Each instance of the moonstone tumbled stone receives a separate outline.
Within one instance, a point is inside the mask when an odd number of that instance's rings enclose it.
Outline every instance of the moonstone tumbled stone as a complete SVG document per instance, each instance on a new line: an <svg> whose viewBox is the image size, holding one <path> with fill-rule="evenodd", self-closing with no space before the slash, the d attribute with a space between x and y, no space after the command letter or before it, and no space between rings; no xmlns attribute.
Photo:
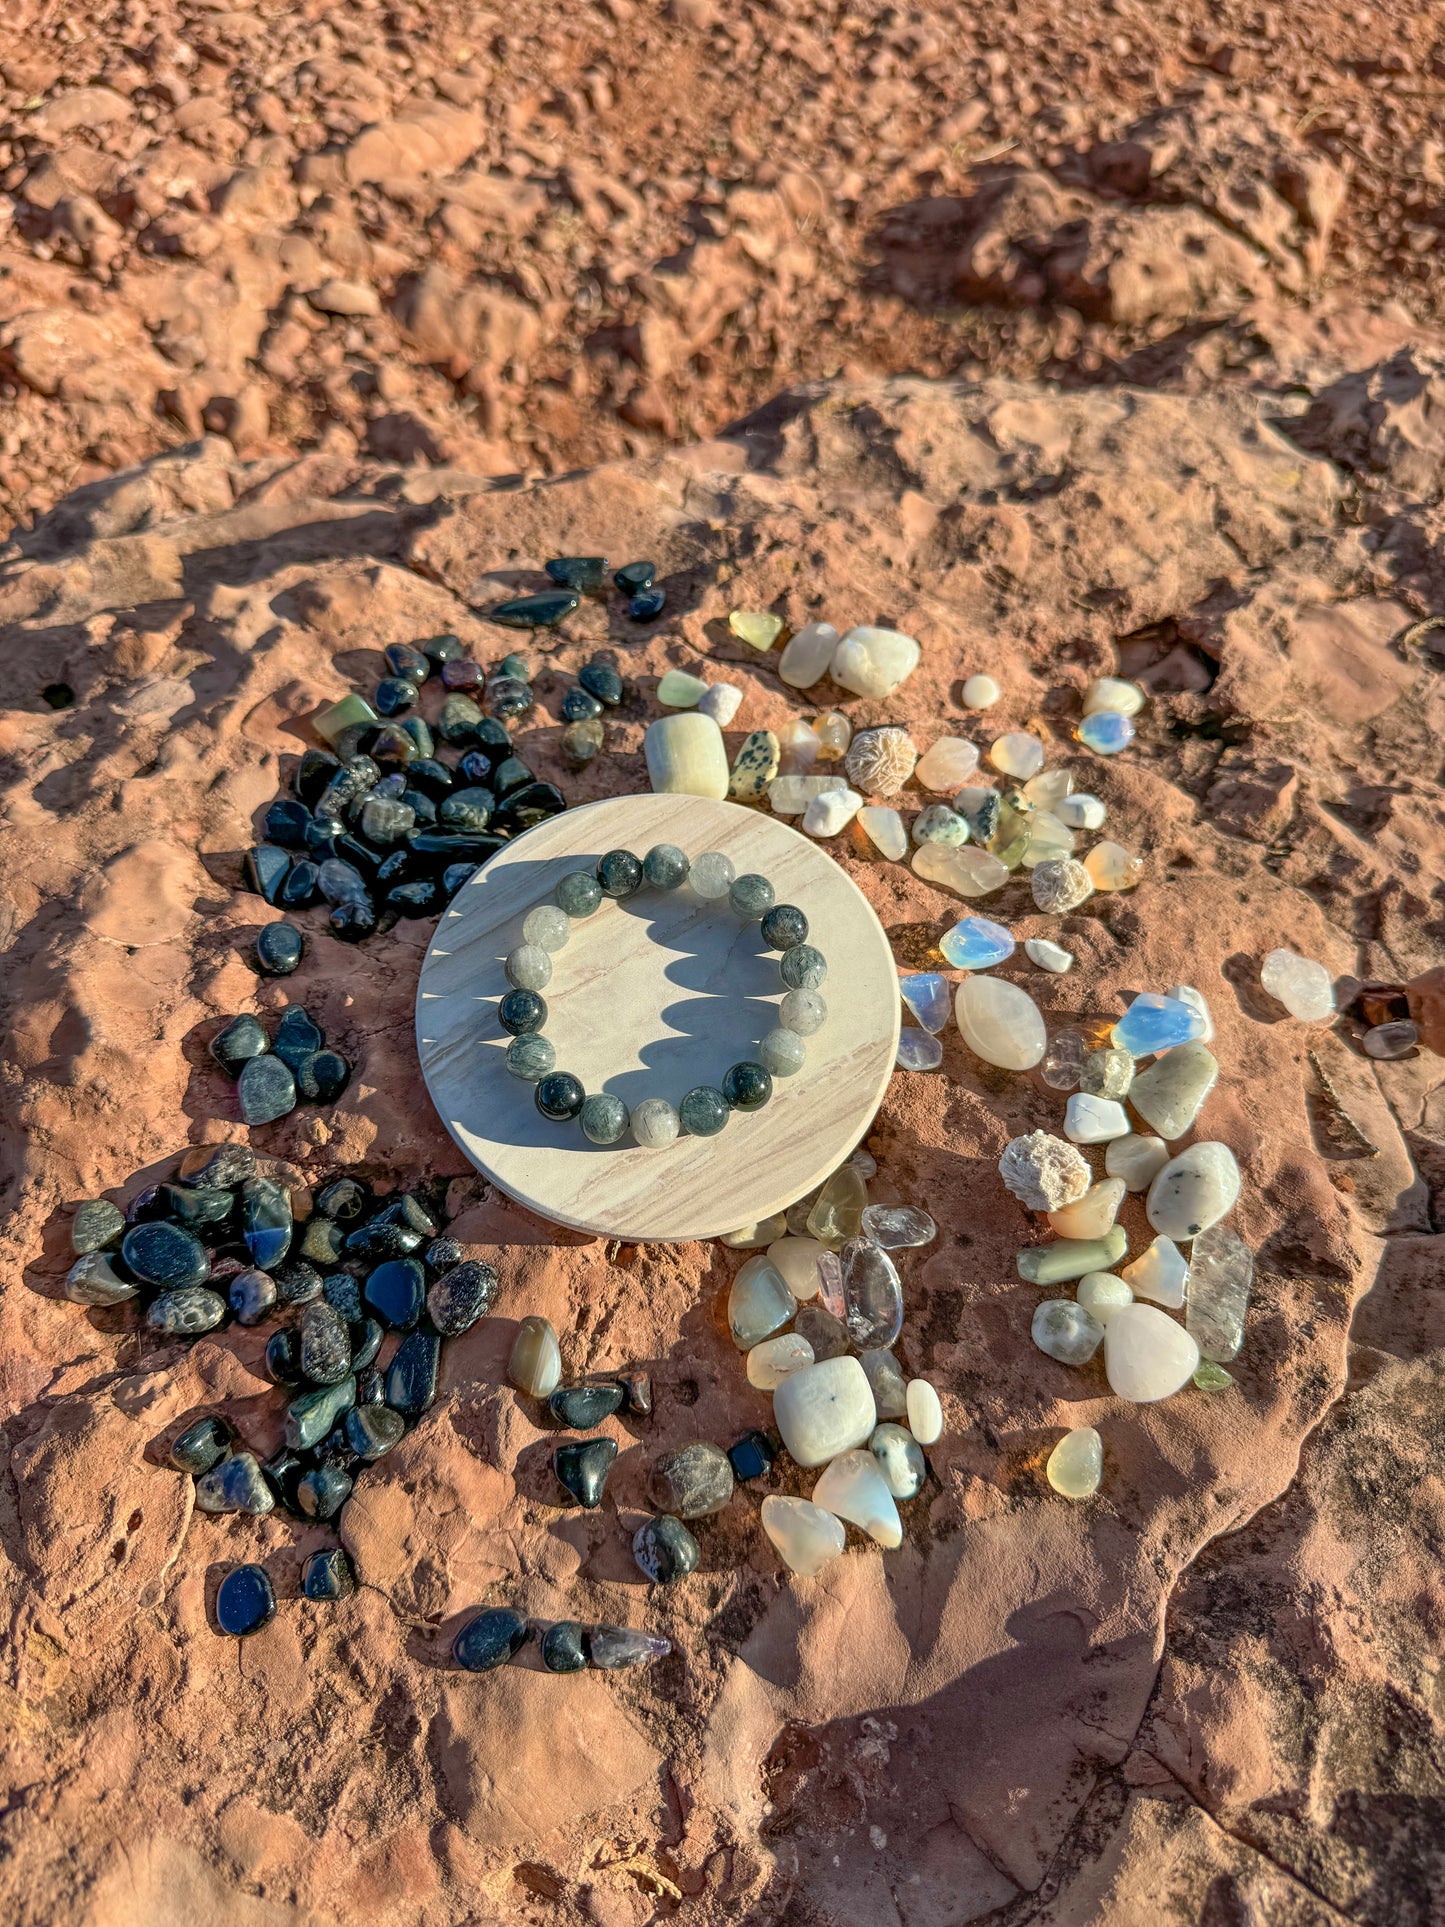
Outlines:
<svg viewBox="0 0 1445 1927"><path fill-rule="evenodd" d="M1323 964L1301 956L1286 946L1270 951L1263 961L1260 976L1263 988L1276 999L1298 1020L1308 1022L1326 1022L1335 1014L1336 1002L1332 978Z"/></svg>
<svg viewBox="0 0 1445 1927"><path fill-rule="evenodd" d="M728 1320L733 1341L740 1351L749 1351L790 1321L796 1310L796 1303L780 1271L764 1253L745 1261L731 1285L728 1302Z"/></svg>
<svg viewBox="0 0 1445 1927"><path fill-rule="evenodd" d="M1041 1286L1070 1281L1094 1270L1107 1270L1120 1261L1128 1249L1127 1233L1116 1223L1102 1238L1089 1240L1061 1239L1050 1245L1026 1248L1017 1253L1017 1266L1020 1276Z"/></svg>
<svg viewBox="0 0 1445 1927"><path fill-rule="evenodd" d="M678 1111L666 1100L658 1098L643 1099L631 1112L631 1126L634 1138L639 1146L650 1149L664 1148L676 1140L682 1127Z"/></svg>
<svg viewBox="0 0 1445 1927"><path fill-rule="evenodd" d="M846 1541L845 1528L839 1519L811 1501L769 1494L762 1502L761 1523L768 1537L789 1568L800 1577L811 1577L844 1551Z"/></svg>
<svg viewBox="0 0 1445 1927"><path fill-rule="evenodd" d="M999 1161L998 1171L1007 1189L1029 1210L1054 1211L1084 1196L1090 1186L1091 1170L1083 1156L1073 1145L1044 1131L1037 1131L1010 1141Z"/></svg>
<svg viewBox="0 0 1445 1927"><path fill-rule="evenodd" d="M845 787L838 790L831 790L814 797L808 804L802 816L802 827L805 833L820 838L829 838L842 831L863 806L864 797L856 791Z"/></svg>
<svg viewBox="0 0 1445 1927"><path fill-rule="evenodd" d="M802 1302L817 1296L820 1280L819 1265L828 1254L824 1246L812 1238L788 1236L779 1238L768 1246L767 1257L783 1278L794 1299Z"/></svg>
<svg viewBox="0 0 1445 1927"><path fill-rule="evenodd" d="M1219 1364L1234 1359L1243 1343L1245 1317L1254 1275L1254 1255L1238 1234L1225 1225L1216 1225L1200 1233L1191 1247L1186 1325L1205 1359Z"/></svg>
<svg viewBox="0 0 1445 1927"><path fill-rule="evenodd" d="M743 692L741 688L728 682L718 682L707 687L698 704L700 712L712 718L722 729L732 721L743 701Z"/></svg>
<svg viewBox="0 0 1445 1927"><path fill-rule="evenodd" d="M1208 1004L1202 993L1192 986L1185 984L1177 984L1167 988L1167 995L1188 1005L1199 1013L1203 1027L1197 1032L1195 1041L1204 1044L1212 1042L1214 1035L1214 1025Z"/></svg>
<svg viewBox="0 0 1445 1927"><path fill-rule="evenodd" d="M1133 1292L1120 1276L1108 1272L1096 1271L1087 1273L1080 1279L1076 1291L1076 1302L1085 1307L1100 1325L1106 1326L1113 1313L1123 1306L1134 1302Z"/></svg>
<svg viewBox="0 0 1445 1927"><path fill-rule="evenodd" d="M1133 740L1135 732L1133 723L1129 718L1114 712L1103 712L1083 718L1075 732L1078 740L1099 755L1113 755L1125 748Z"/></svg>
<svg viewBox="0 0 1445 1927"><path fill-rule="evenodd" d="M1223 1143L1203 1142L1192 1145L1164 1166L1152 1182L1146 1204L1148 1219L1155 1231L1178 1240L1189 1240L1223 1219L1235 1205L1242 1180L1233 1152Z"/></svg>
<svg viewBox="0 0 1445 1927"><path fill-rule="evenodd" d="M1008 732L996 739L989 749L989 761L1002 772L1019 780L1026 780L1036 774L1043 766L1045 755L1044 745L1039 738L1027 732Z"/></svg>
<svg viewBox="0 0 1445 1927"><path fill-rule="evenodd" d="M1154 1402L1172 1395L1188 1382L1199 1362L1199 1347L1186 1330L1163 1311L1151 1305L1137 1303L1114 1311L1105 1328L1105 1367L1110 1387L1117 1395L1132 1402Z"/></svg>
<svg viewBox="0 0 1445 1927"><path fill-rule="evenodd" d="M1104 1142L1129 1134L1130 1128L1127 1116L1121 1104L1114 1100L1093 1095L1086 1092L1075 1092L1069 1097L1065 1118L1065 1134L1072 1142L1083 1144Z"/></svg>
<svg viewBox="0 0 1445 1927"><path fill-rule="evenodd" d="M945 1028L952 1010L952 986L941 974L929 972L905 976L898 982L902 1000L924 1029L936 1035Z"/></svg>
<svg viewBox="0 0 1445 1927"><path fill-rule="evenodd" d="M919 760L915 773L917 780L922 787L937 792L952 792L970 782L979 765L979 752L977 746L966 739L954 736L946 736L938 739Z"/></svg>
<svg viewBox="0 0 1445 1927"><path fill-rule="evenodd" d="M1043 1015L1026 991L1005 979L971 976L960 985L955 1002L956 1021L966 1044L985 1062L1013 1071L1028 1070L1041 1061L1048 1041Z"/></svg>
<svg viewBox="0 0 1445 1927"><path fill-rule="evenodd" d="M725 743L717 723L696 709L664 716L649 725L643 742L651 789L655 792L693 794L721 800L727 796L730 774Z"/></svg>
<svg viewBox="0 0 1445 1927"><path fill-rule="evenodd" d="M1038 1348L1059 1362L1073 1366L1087 1363L1105 1336L1105 1330L1084 1307L1070 1299L1044 1300L1036 1307L1031 1324L1031 1335Z"/></svg>
<svg viewBox="0 0 1445 1927"><path fill-rule="evenodd" d="M784 647L777 665L780 679L794 687L809 688L828 672L841 638L835 627L827 622L815 622L806 625L795 633Z"/></svg>
<svg viewBox="0 0 1445 1927"><path fill-rule="evenodd" d="M883 1547L894 1548L901 1544L902 1528L893 1496L871 1451L855 1449L834 1456L814 1488L813 1502L862 1529Z"/></svg>
<svg viewBox="0 0 1445 1927"><path fill-rule="evenodd" d="M916 668L921 652L919 642L901 632L882 627L858 626L846 632L836 647L829 669L830 678L840 686L860 696L882 698L891 695Z"/></svg>
<svg viewBox="0 0 1445 1927"><path fill-rule="evenodd" d="M547 1318L530 1314L521 1321L512 1347L507 1370L508 1379L521 1390L538 1399L546 1399L556 1390L561 1378L561 1355L556 1333Z"/></svg>
<svg viewBox="0 0 1445 1927"><path fill-rule="evenodd" d="M922 1379L915 1379L908 1382L906 1393L907 1420L910 1431L919 1444L926 1447L936 1443L943 1431L943 1412L938 1393L931 1383Z"/></svg>
<svg viewBox="0 0 1445 1927"><path fill-rule="evenodd" d="M774 1418L785 1447L798 1465L805 1467L820 1465L853 1448L865 1444L877 1421L875 1405L865 1372L856 1358L846 1355L816 1363L787 1377L774 1393Z"/></svg>
<svg viewBox="0 0 1445 1927"><path fill-rule="evenodd" d="M746 1360L746 1371L749 1383L759 1390L772 1391L791 1373L814 1363L813 1349L806 1339L795 1334L786 1334L760 1342L749 1351Z"/></svg>
<svg viewBox="0 0 1445 1927"><path fill-rule="evenodd" d="M893 1423L883 1423L876 1428L869 1441L869 1447L888 1490L895 1500L906 1501L917 1495L927 1477L927 1467L922 1450L914 1438L903 1426Z"/></svg>
<svg viewBox="0 0 1445 1927"><path fill-rule="evenodd" d="M927 1072L939 1069L943 1062L943 1047L939 1038L923 1030L905 1028L900 1033L896 1050L896 1062L899 1068L912 1072Z"/></svg>
<svg viewBox="0 0 1445 1927"><path fill-rule="evenodd" d="M1191 1129L1219 1077L1219 1064L1210 1050L1202 1042L1189 1041L1167 1050L1153 1065L1135 1077L1128 1094L1133 1109L1165 1139L1179 1139Z"/></svg>
<svg viewBox="0 0 1445 1927"><path fill-rule="evenodd" d="M1190 1265L1171 1238L1160 1236L1155 1238L1143 1254L1123 1270L1122 1277L1130 1286L1136 1298L1147 1300L1169 1309L1179 1309L1184 1305L1186 1288L1190 1275Z"/></svg>
<svg viewBox="0 0 1445 1927"><path fill-rule="evenodd" d="M1051 1486L1063 1496L1075 1499L1091 1496L1098 1488L1102 1474L1103 1455L1100 1435L1094 1428L1084 1427L1069 1431L1055 1446L1046 1464L1046 1475Z"/></svg>
<svg viewBox="0 0 1445 1927"><path fill-rule="evenodd" d="M936 843L923 843L916 849L911 860L912 870L922 878L966 898L982 897L999 888L1008 881L1010 873L1006 865L988 851L969 845L957 847Z"/></svg>
<svg viewBox="0 0 1445 1927"><path fill-rule="evenodd" d="M1158 1136L1130 1134L1110 1141L1105 1154L1105 1169L1109 1176L1122 1178L1130 1192L1146 1191L1153 1180L1169 1161L1169 1150Z"/></svg>
<svg viewBox="0 0 1445 1927"><path fill-rule="evenodd" d="M1050 1228L1063 1238L1088 1239L1103 1237L1112 1227L1127 1192L1123 1179L1107 1178L1092 1186L1081 1198L1048 1213Z"/></svg>
<svg viewBox="0 0 1445 1927"><path fill-rule="evenodd" d="M908 836L901 814L894 808L878 806L865 806L858 812L857 821L875 847L888 860L899 861L906 855L908 848Z"/></svg>

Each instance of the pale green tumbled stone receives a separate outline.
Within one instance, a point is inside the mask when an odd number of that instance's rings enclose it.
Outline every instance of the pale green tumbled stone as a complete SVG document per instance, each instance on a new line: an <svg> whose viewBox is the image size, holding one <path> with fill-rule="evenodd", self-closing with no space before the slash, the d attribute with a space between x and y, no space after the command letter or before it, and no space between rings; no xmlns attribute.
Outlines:
<svg viewBox="0 0 1445 1927"><path fill-rule="evenodd" d="M1192 1382L1200 1389L1211 1391L1227 1389L1235 1383L1233 1376L1211 1360L1202 1360L1192 1375Z"/></svg>
<svg viewBox="0 0 1445 1927"><path fill-rule="evenodd" d="M1086 1240L1061 1239L1049 1245L1026 1248L1017 1253L1017 1268L1021 1277L1041 1287L1080 1278L1089 1272L1109 1270L1126 1255L1128 1248L1127 1232L1116 1223L1103 1238Z"/></svg>
<svg viewBox="0 0 1445 1927"><path fill-rule="evenodd" d="M724 739L716 721L696 710L685 710L660 718L649 726L643 742L651 789L659 793L694 794L721 800L728 795L729 772Z"/></svg>
<svg viewBox="0 0 1445 1927"><path fill-rule="evenodd" d="M377 714L365 700L355 693L349 693L320 713L313 721L313 727L318 735L333 747L348 728L373 727L380 721Z"/></svg>
<svg viewBox="0 0 1445 1927"><path fill-rule="evenodd" d="M708 689L704 680L686 671L673 669L666 672L660 680L656 692L658 701L665 706L680 709L695 708Z"/></svg>
<svg viewBox="0 0 1445 1927"><path fill-rule="evenodd" d="M1081 1427L1070 1431L1056 1444L1047 1462L1046 1475L1051 1486L1063 1496L1075 1499L1091 1496L1097 1490L1101 1480L1103 1460L1102 1443L1099 1433L1092 1427Z"/></svg>

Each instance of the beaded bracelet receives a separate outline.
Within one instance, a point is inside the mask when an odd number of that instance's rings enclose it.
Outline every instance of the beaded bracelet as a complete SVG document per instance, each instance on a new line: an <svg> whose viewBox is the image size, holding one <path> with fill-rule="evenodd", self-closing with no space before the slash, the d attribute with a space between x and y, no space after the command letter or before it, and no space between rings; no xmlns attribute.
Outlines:
<svg viewBox="0 0 1445 1927"><path fill-rule="evenodd" d="M796 1074L806 1058L804 1040L822 1027L828 1012L819 990L828 973L824 956L807 942L808 918L795 906L776 903L772 885L759 874L736 875L732 860L718 851L705 852L692 861L678 847L660 843L641 860L627 850L610 850L591 869L569 872L555 885L555 904L540 904L527 913L522 943L505 958L506 976L513 987L501 1000L497 1017L512 1039L505 1055L508 1071L534 1086L537 1109L550 1121L577 1119L590 1142L614 1145L631 1129L637 1144L657 1149L675 1140L683 1128L696 1137L711 1137L722 1130L731 1111L756 1112L771 1098L774 1078ZM605 898L626 899L645 886L672 892L687 883L704 900L727 899L735 915L760 924L767 946L781 952L780 971L786 990L776 1027L759 1042L758 1058L731 1065L718 1086L700 1085L687 1092L676 1109L663 1098L646 1098L631 1110L611 1093L587 1094L579 1078L555 1068L556 1050L542 1034L548 1012L541 993L552 977L552 956L566 947L573 922L593 915Z"/></svg>

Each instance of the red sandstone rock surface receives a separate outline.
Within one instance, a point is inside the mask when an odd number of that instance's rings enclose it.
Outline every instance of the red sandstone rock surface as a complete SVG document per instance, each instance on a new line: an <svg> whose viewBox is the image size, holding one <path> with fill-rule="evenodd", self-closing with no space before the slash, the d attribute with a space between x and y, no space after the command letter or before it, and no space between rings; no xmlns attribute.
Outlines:
<svg viewBox="0 0 1445 1927"><path fill-rule="evenodd" d="M1426 1923L1440 1882L1441 1388L1441 741L1438 393L1445 364L1349 317L1336 334L1376 350L1324 365L1316 336L1279 332L1269 378L1186 391L901 380L795 389L719 438L519 489L458 469L395 468L338 446L245 462L216 437L70 495L6 554L0 923L8 1100L0 1373L9 1457L0 1497L6 1918L22 1924L648 1922L662 1918L849 1926L1128 1922ZM720 1315L739 1256L720 1247L605 1248L531 1222L464 1169L420 1089L410 1034L424 925L345 949L304 916L311 948L296 978L258 982L243 954L268 909L240 889L240 857L320 704L377 676L383 644L451 627L490 658L515 642L475 611L561 549L656 556L670 609L652 631L595 602L534 646L539 706L518 733L525 758L577 801L644 783L640 744L663 669L700 666L746 690L731 735L834 704L829 684L802 699L725 629L730 607L896 624L921 638L922 666L892 702L841 701L855 724L901 721L918 737L1032 727L1108 801L1111 832L1146 859L1142 884L1064 920L1075 971L1031 984L1053 1023L1112 1016L1123 993L1190 980L1211 1000L1223 1074L1205 1121L1244 1167L1238 1223L1261 1267L1236 1389L1138 1409L1036 1352L1013 1255L1026 1221L993 1172L1006 1139L1058 1120L1058 1094L980 1065L950 1028L940 1075L897 1077L871 1134L879 1199L927 1202L941 1237L905 1260L904 1362L940 1387L948 1427L896 1554L860 1543L812 1582L781 1572L745 1490L702 1531L703 1570L666 1595L645 1588L627 1547L657 1451L764 1422ZM363 1589L337 1610L296 1598L301 1558L326 1536L288 1521L201 1517L163 1448L188 1415L220 1406L258 1449L277 1443L280 1401L258 1372L264 1332L157 1345L123 1312L87 1313L60 1298L75 1201L134 1192L189 1142L244 1134L204 1048L225 1016L303 998L358 1067L344 1099L250 1134L300 1182L358 1164L382 1182L449 1176L456 1233L503 1272L497 1314L449 1347L438 1406L361 1484L344 1523ZM558 1508L547 1435L502 1378L516 1319L550 1316L572 1370L647 1365L658 1415L613 1429L622 1449L602 1512ZM612 1618L668 1633L677 1654L641 1675L457 1674L448 1642L469 1609L505 1596L541 1617ZM1361 982L1409 982L1429 1049L1394 1064L1364 1058L1356 1025L1300 1027L1258 988L1259 958L1285 941ZM921 965L960 906L848 835L834 845L909 964ZM582 776L561 770L557 705L570 671L601 647L635 686ZM1133 749L1106 765L1071 744L1081 689L1098 672L1136 676L1152 695ZM222 1570L260 1558L283 1596L276 1622L246 1643L216 1637L205 1608ZM1098 1424L1107 1468L1098 1501L1073 1507L1049 1491L1042 1464L1063 1428ZM986 722L958 709L961 677L987 668L1005 692ZM1027 934L1055 933L1017 882L986 905Z"/></svg>

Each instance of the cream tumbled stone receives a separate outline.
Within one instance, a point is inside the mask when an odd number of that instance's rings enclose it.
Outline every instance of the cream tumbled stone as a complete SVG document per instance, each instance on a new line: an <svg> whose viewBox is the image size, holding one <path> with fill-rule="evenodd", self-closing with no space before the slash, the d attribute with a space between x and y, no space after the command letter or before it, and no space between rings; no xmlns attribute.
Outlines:
<svg viewBox="0 0 1445 1927"><path fill-rule="evenodd" d="M819 1289L821 1276L819 1265L827 1254L824 1246L813 1238L785 1236L768 1245L767 1256L784 1280L795 1299L802 1302L815 1297Z"/></svg>
<svg viewBox="0 0 1445 1927"><path fill-rule="evenodd" d="M1079 1280L1076 1290L1076 1302L1085 1307L1099 1324L1106 1327L1110 1318L1120 1307L1134 1302L1134 1294L1122 1277L1106 1271L1090 1271Z"/></svg>
<svg viewBox="0 0 1445 1927"><path fill-rule="evenodd" d="M906 1397L907 1420L910 1431L920 1445L926 1447L936 1443L943 1431L943 1412L938 1393L931 1383L922 1379L914 1379L908 1382Z"/></svg>
<svg viewBox="0 0 1445 1927"><path fill-rule="evenodd" d="M812 1494L814 1504L855 1525L885 1547L894 1549L902 1543L902 1529L895 1500L872 1451L854 1448L833 1458L819 1479Z"/></svg>
<svg viewBox="0 0 1445 1927"><path fill-rule="evenodd" d="M997 1167L1007 1190L1030 1210L1053 1212L1083 1197L1088 1190L1092 1176L1088 1163L1074 1145L1041 1130L1011 1140L1002 1154Z"/></svg>
<svg viewBox="0 0 1445 1927"><path fill-rule="evenodd" d="M1042 1060L1048 1042L1044 1019L1033 999L1019 986L1001 978L978 975L963 980L954 999L957 1025L968 1047L986 1062L1015 1072L1030 1069Z"/></svg>
<svg viewBox="0 0 1445 1927"><path fill-rule="evenodd" d="M969 783L979 765L979 752L976 745L964 738L947 736L938 739L919 760L914 773L919 784L932 791L940 793L957 789Z"/></svg>
<svg viewBox="0 0 1445 1927"><path fill-rule="evenodd" d="M1225 1144L1205 1141L1191 1145L1162 1168L1152 1182L1146 1202L1148 1220L1155 1231L1177 1240L1188 1240L1223 1219L1237 1202L1242 1178L1233 1152Z"/></svg>
<svg viewBox="0 0 1445 1927"><path fill-rule="evenodd" d="M859 810L857 821L875 847L886 858L897 861L905 857L909 846L909 840L902 816L895 808L869 805Z"/></svg>
<svg viewBox="0 0 1445 1927"><path fill-rule="evenodd" d="M995 739L988 753L990 762L1003 773L1021 781L1031 778L1042 769L1045 758L1044 745L1038 737L1028 732L1017 731L1006 733Z"/></svg>
<svg viewBox="0 0 1445 1927"><path fill-rule="evenodd" d="M1105 1170L1109 1176L1122 1178L1130 1192L1145 1191L1169 1160L1169 1150L1158 1136L1131 1134L1110 1141L1105 1154Z"/></svg>
<svg viewBox="0 0 1445 1927"><path fill-rule="evenodd" d="M973 898L988 894L1008 882L1010 873L1007 867L989 852L969 845L955 846L926 841L915 849L910 865L917 875L961 896Z"/></svg>
<svg viewBox="0 0 1445 1927"><path fill-rule="evenodd" d="M1169 1309L1180 1309L1184 1306L1189 1272L1188 1262L1170 1237L1156 1236L1144 1253L1123 1269L1121 1276L1128 1283L1136 1298L1147 1300Z"/></svg>
<svg viewBox="0 0 1445 1927"><path fill-rule="evenodd" d="M762 1501L761 1520L764 1531L786 1564L799 1577L811 1577L844 1551L846 1543L846 1530L838 1518L809 1500L770 1494Z"/></svg>
<svg viewBox="0 0 1445 1927"><path fill-rule="evenodd" d="M1125 1182L1118 1178L1107 1178L1093 1186L1080 1198L1049 1212L1050 1227L1062 1238L1101 1238L1113 1225L1126 1194Z"/></svg>
<svg viewBox="0 0 1445 1927"><path fill-rule="evenodd" d="M682 710L653 721L644 736L644 750L652 791L661 793L692 794L722 800L727 796L730 774L726 748L721 731L713 719L696 710Z"/></svg>
<svg viewBox="0 0 1445 1927"><path fill-rule="evenodd" d="M1111 1388L1118 1396L1135 1403L1153 1402L1169 1397L1189 1381L1199 1362L1199 1348L1185 1328L1155 1306L1138 1303L1116 1309L1109 1317L1104 1334L1105 1371Z"/></svg>
<svg viewBox="0 0 1445 1927"><path fill-rule="evenodd" d="M723 1236L719 1241L728 1248L747 1249L770 1245L783 1237L786 1227L785 1215L779 1213L769 1218L738 1229Z"/></svg>
<svg viewBox="0 0 1445 1927"><path fill-rule="evenodd" d="M1058 804L1056 811L1061 821L1074 830L1092 830L1102 827L1107 815L1106 807L1100 799L1086 792L1081 792L1064 797Z"/></svg>
<svg viewBox="0 0 1445 1927"><path fill-rule="evenodd" d="M786 1334L759 1342L747 1352L746 1371L749 1383L759 1390L772 1391L789 1375L814 1363L813 1349L807 1339L797 1334Z"/></svg>
<svg viewBox="0 0 1445 1927"><path fill-rule="evenodd" d="M787 724L779 735L780 755L779 771L784 774L805 774L813 769L821 754L822 742L817 732L803 718L795 717Z"/></svg>
<svg viewBox="0 0 1445 1927"><path fill-rule="evenodd" d="M793 635L782 651L778 665L780 679L792 686L802 688L810 687L827 674L840 640L838 630L828 622L814 622L804 626Z"/></svg>
<svg viewBox="0 0 1445 1927"><path fill-rule="evenodd" d="M830 678L840 686L860 696L878 698L890 696L916 668L921 654L919 642L901 632L883 627L857 626L845 633L836 647L829 669Z"/></svg>
<svg viewBox="0 0 1445 1927"><path fill-rule="evenodd" d="M832 837L840 833L863 806L864 798L857 791L844 787L822 793L811 800L803 813L801 827L805 833L821 839Z"/></svg>
<svg viewBox="0 0 1445 1927"><path fill-rule="evenodd" d="M969 709L980 710L986 709L997 703L1002 693L999 684L992 676L985 674L976 674L967 678L963 684L961 693L963 702Z"/></svg>
<svg viewBox="0 0 1445 1927"><path fill-rule="evenodd" d="M1083 708L1084 717L1107 712L1131 717L1140 713L1147 699L1144 690L1136 683L1112 677L1102 677L1093 681L1086 692Z"/></svg>
<svg viewBox="0 0 1445 1927"><path fill-rule="evenodd" d="M1123 1106L1116 1100L1076 1091L1068 1098L1064 1125L1065 1135L1074 1143L1101 1143L1124 1136L1131 1131Z"/></svg>
<svg viewBox="0 0 1445 1927"><path fill-rule="evenodd" d="M548 1398L560 1382L562 1364L559 1343L554 1329L546 1317L530 1315L520 1321L509 1359L507 1376L515 1386L532 1396L541 1399Z"/></svg>
<svg viewBox="0 0 1445 1927"><path fill-rule="evenodd" d="M774 1392L774 1419L786 1449L800 1467L818 1466L853 1448L864 1445L877 1422L876 1407L865 1371L855 1356L846 1355L818 1362L789 1375Z"/></svg>

